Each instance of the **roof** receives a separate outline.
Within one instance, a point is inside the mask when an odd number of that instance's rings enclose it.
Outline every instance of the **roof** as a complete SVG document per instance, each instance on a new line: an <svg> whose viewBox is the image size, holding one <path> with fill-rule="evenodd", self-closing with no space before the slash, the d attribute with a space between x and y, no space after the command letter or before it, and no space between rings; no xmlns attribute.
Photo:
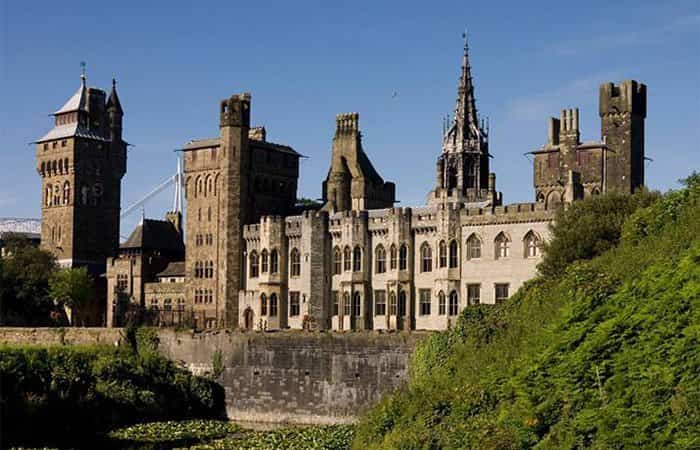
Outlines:
<svg viewBox="0 0 700 450"><path fill-rule="evenodd" d="M142 249L161 250L177 252L184 252L184 246L181 235L177 231L173 224L168 221L148 219L144 219L134 230L126 241L120 245L120 249L138 248Z"/></svg>
<svg viewBox="0 0 700 450"><path fill-rule="evenodd" d="M72 123L56 126L34 143L36 143L72 137L77 137L103 141L108 142L109 138L101 134L95 130L88 129L76 122Z"/></svg>
<svg viewBox="0 0 700 450"><path fill-rule="evenodd" d="M115 109L118 113L123 113L123 111L116 90L116 81L113 77L112 82L112 89L106 105L106 110Z"/></svg>
<svg viewBox="0 0 700 450"><path fill-rule="evenodd" d="M73 95L60 109L53 113L54 115L81 110L86 110L86 90L85 83L83 77L81 84L79 88Z"/></svg>
<svg viewBox="0 0 700 450"><path fill-rule="evenodd" d="M288 146L271 142L249 139L249 145L251 149L266 150L272 150L288 154L299 157L303 156L292 148ZM216 147L220 146L220 138L207 138L188 141L183 148L184 151L189 151L203 148Z"/></svg>
<svg viewBox="0 0 700 450"><path fill-rule="evenodd" d="M185 261L176 261L174 262L170 262L165 269L156 275L158 278L177 277L185 277Z"/></svg>

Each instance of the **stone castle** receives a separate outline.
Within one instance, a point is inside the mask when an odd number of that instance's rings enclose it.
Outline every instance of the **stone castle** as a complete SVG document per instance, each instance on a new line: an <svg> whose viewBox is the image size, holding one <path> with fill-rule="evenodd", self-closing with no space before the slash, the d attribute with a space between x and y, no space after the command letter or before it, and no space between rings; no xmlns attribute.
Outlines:
<svg viewBox="0 0 700 450"><path fill-rule="evenodd" d="M104 316L108 326L122 326L131 314L140 314L159 324L252 329L404 330L448 328L465 306L503 302L536 273L542 243L548 239L549 226L559 205L611 190L632 192L644 185L644 121L646 113L646 86L637 82L605 83L600 88L601 141L580 142L578 109L563 110L559 119L550 118L547 144L533 151L535 203L503 205L502 194L496 190L496 175L489 170L489 131L477 113L467 45L465 41L454 119L443 131L442 149L437 159L435 184L425 206L395 208L395 185L381 177L363 148L358 113L337 114L330 169L322 186L323 203L296 202L300 154L289 146L268 141L265 128L251 127L251 95L237 94L219 103L219 137L187 142L182 149L187 212L184 223L180 211L169 212L164 220L143 219L125 242L118 245L120 184L126 168L126 144L122 139L122 110L114 84L108 99L102 90L86 87L84 76L77 93L55 114L56 126L37 142L37 167L43 183L41 246L54 252L66 267L88 265L98 278L106 279Z"/></svg>

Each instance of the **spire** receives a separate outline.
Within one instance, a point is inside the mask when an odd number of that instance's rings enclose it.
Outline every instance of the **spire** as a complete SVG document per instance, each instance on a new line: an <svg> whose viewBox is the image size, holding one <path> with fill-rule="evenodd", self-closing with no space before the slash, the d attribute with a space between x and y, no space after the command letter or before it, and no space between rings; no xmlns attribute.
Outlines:
<svg viewBox="0 0 700 450"><path fill-rule="evenodd" d="M469 52L468 41L466 31L462 35L464 41L464 45L461 72L461 76L458 85L458 92L455 116L455 122L457 134L457 141L464 141L477 138L480 131L475 103L474 92L474 87L472 82L471 69L469 61Z"/></svg>
<svg viewBox="0 0 700 450"><path fill-rule="evenodd" d="M114 77L112 80L112 87L109 98L107 102L106 108L107 110L114 109L119 113L124 114L117 94L116 87L116 81Z"/></svg>

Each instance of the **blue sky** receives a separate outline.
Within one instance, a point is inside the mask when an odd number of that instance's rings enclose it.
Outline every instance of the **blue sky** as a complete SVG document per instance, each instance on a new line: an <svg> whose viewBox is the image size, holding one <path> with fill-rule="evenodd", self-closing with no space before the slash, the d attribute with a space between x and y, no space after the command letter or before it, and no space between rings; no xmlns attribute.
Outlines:
<svg viewBox="0 0 700 450"><path fill-rule="evenodd" d="M326 2L163 2L0 1L0 168L0 216L39 217L40 191L32 143L52 126L48 114L58 108L79 86L80 61L87 61L88 84L107 89L114 75L125 111L124 136L130 143L127 174L122 182L124 208L174 172L176 163L174 151L190 139L215 136L218 132L217 101L244 90L252 93L252 122L267 127L269 140L287 144L309 157L301 162L300 196L318 198L329 163L335 113L359 111L365 149L383 178L397 182L397 195L403 205L421 205L433 184L435 160L440 150L441 118L454 107L461 52L461 32L467 28L478 109L490 117L492 166L507 203L534 200L531 163L523 154L540 146L546 139L546 119L566 107L581 107L582 139L599 139L598 86L601 82L634 78L648 85L648 115L646 124L647 186L663 190L677 186L676 180L700 167L700 5L693 1L482 2L478 1ZM147 216L160 217L171 203L171 192L165 192L146 205ZM122 222L122 234L128 234L139 214Z"/></svg>

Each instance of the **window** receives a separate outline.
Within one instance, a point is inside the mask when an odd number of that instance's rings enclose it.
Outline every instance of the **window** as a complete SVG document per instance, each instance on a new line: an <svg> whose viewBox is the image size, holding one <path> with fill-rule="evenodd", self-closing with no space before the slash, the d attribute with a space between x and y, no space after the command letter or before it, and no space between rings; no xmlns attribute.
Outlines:
<svg viewBox="0 0 700 450"><path fill-rule="evenodd" d="M442 268L447 266L447 246L445 242L446 241L440 241L439 246L439 267Z"/></svg>
<svg viewBox="0 0 700 450"><path fill-rule="evenodd" d="M534 232L530 231L525 235L524 242L524 258L533 258L538 256L539 250L539 241L537 237Z"/></svg>
<svg viewBox="0 0 700 450"><path fill-rule="evenodd" d="M390 248L390 269L394 271L397 267L398 259L398 255L396 246L393 243Z"/></svg>
<svg viewBox="0 0 700 450"><path fill-rule="evenodd" d="M459 306L458 305L459 303L458 298L458 294L457 292L453 290L450 294L449 301L449 310L448 312L450 316L456 316L458 313Z"/></svg>
<svg viewBox="0 0 700 450"><path fill-rule="evenodd" d="M260 312L261 316L263 316L267 315L267 298L266 296L263 292L260 297Z"/></svg>
<svg viewBox="0 0 700 450"><path fill-rule="evenodd" d="M163 307L165 311L171 311L172 309L172 301L170 298L166 298L164 301L164 305Z"/></svg>
<svg viewBox="0 0 700 450"><path fill-rule="evenodd" d="M428 272L432 271L432 249L428 243L423 243L420 250L421 258L421 272Z"/></svg>
<svg viewBox="0 0 700 450"><path fill-rule="evenodd" d="M355 317L359 317L361 314L361 297L359 292L355 292L353 296L353 300L352 304L353 308L353 313Z"/></svg>
<svg viewBox="0 0 700 450"><path fill-rule="evenodd" d="M70 191L71 191L70 187L70 183L66 180L63 187L63 204L67 206L70 202Z"/></svg>
<svg viewBox="0 0 700 450"><path fill-rule="evenodd" d="M47 185L46 190L46 206L51 206L52 196L52 187L51 185Z"/></svg>
<svg viewBox="0 0 700 450"><path fill-rule="evenodd" d="M429 289L419 289L420 311L419 309L420 315L431 315L431 294Z"/></svg>
<svg viewBox="0 0 700 450"><path fill-rule="evenodd" d="M496 259L505 258L509 257L510 253L510 239L502 232L497 235L495 242L495 253Z"/></svg>
<svg viewBox="0 0 700 450"><path fill-rule="evenodd" d="M337 291L332 291L332 315L337 316L339 313L339 292Z"/></svg>
<svg viewBox="0 0 700 450"><path fill-rule="evenodd" d="M194 265L194 277L197 278L201 278L202 274L201 262L197 261Z"/></svg>
<svg viewBox="0 0 700 450"><path fill-rule="evenodd" d="M56 182L54 189L54 195L53 204L56 205L60 205L61 195L61 189L60 185Z"/></svg>
<svg viewBox="0 0 700 450"><path fill-rule="evenodd" d="M406 244L402 244L399 251L399 270L407 270L407 258L408 250Z"/></svg>
<svg viewBox="0 0 700 450"><path fill-rule="evenodd" d="M264 273L268 272L268 253L266 249L263 249L261 253L261 272Z"/></svg>
<svg viewBox="0 0 700 450"><path fill-rule="evenodd" d="M406 292L402 290L400 292L399 290L398 307L398 315L402 317L406 317Z"/></svg>
<svg viewBox="0 0 700 450"><path fill-rule="evenodd" d="M342 257L340 249L337 247L334 248L333 257L333 274L336 275L340 274L342 269Z"/></svg>
<svg viewBox="0 0 700 450"><path fill-rule="evenodd" d="M471 260L472 259L477 259L481 258L481 241L474 233L467 239L467 258Z"/></svg>
<svg viewBox="0 0 700 450"><path fill-rule="evenodd" d="M290 303L290 316L300 316L300 293L297 291L292 291L289 293Z"/></svg>
<svg viewBox="0 0 700 450"><path fill-rule="evenodd" d="M502 303L509 298L509 283L495 283L495 300L496 304Z"/></svg>
<svg viewBox="0 0 700 450"><path fill-rule="evenodd" d="M350 248L346 246L344 250L343 259L343 263L344 271L350 271L351 267L351 252Z"/></svg>
<svg viewBox="0 0 700 450"><path fill-rule="evenodd" d="M438 303L439 309L438 314L441 315L445 315L446 313L446 302L445 295L441 290L438 295Z"/></svg>
<svg viewBox="0 0 700 450"><path fill-rule="evenodd" d="M270 297L269 302L269 315L272 317L278 316L277 315L278 308L277 295L273 293Z"/></svg>
<svg viewBox="0 0 700 450"><path fill-rule="evenodd" d="M481 284L467 284L467 297L468 305L476 305L480 304L480 292Z"/></svg>
<svg viewBox="0 0 700 450"><path fill-rule="evenodd" d="M351 306L350 297L348 293L345 293L343 298L344 304L344 308L343 306L345 316L350 316L351 312Z"/></svg>
<svg viewBox="0 0 700 450"><path fill-rule="evenodd" d="M255 278L259 276L259 262L257 252L253 251L252 251L249 257L250 273L250 278Z"/></svg>
<svg viewBox="0 0 700 450"><path fill-rule="evenodd" d="M450 243L449 250L449 267L452 268L457 268L458 266L458 248L459 248L458 244L456 240L452 240Z"/></svg>
<svg viewBox="0 0 700 450"><path fill-rule="evenodd" d="M152 299L151 302L151 309L156 311L159 309L158 300L159 299Z"/></svg>
<svg viewBox="0 0 700 450"><path fill-rule="evenodd" d="M295 248L293 248L290 254L290 277L296 277L300 276L301 269L300 256L299 251Z"/></svg>
<svg viewBox="0 0 700 450"><path fill-rule="evenodd" d="M271 251L270 258L270 273L275 275L278 271L278 252L275 248Z"/></svg>
<svg viewBox="0 0 700 450"><path fill-rule="evenodd" d="M353 271L356 272L360 272L362 268L361 260L362 256L362 252L360 247L359 246L355 246L353 252Z"/></svg>
<svg viewBox="0 0 700 450"><path fill-rule="evenodd" d="M378 245L375 250L375 273L386 273L386 251L382 245Z"/></svg>
<svg viewBox="0 0 700 450"><path fill-rule="evenodd" d="M382 316L386 314L386 292L382 290L377 290L374 292L375 304L375 316Z"/></svg>
<svg viewBox="0 0 700 450"><path fill-rule="evenodd" d="M128 276L125 274L118 274L117 277L117 285L116 287L118 291L125 291L128 287Z"/></svg>

